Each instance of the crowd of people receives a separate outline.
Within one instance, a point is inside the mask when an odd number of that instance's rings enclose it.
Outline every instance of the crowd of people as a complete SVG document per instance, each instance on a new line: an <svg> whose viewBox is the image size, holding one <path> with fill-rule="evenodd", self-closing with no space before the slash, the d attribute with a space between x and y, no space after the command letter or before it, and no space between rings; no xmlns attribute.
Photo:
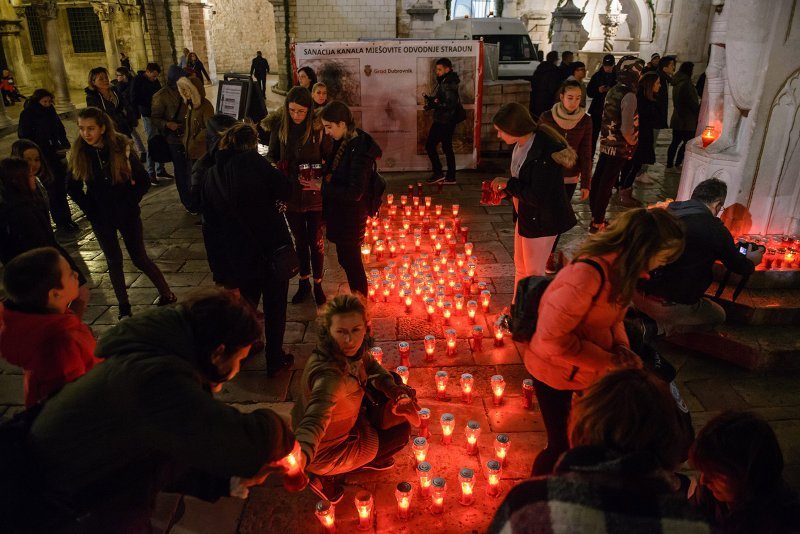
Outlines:
<svg viewBox="0 0 800 534"><path fill-rule="evenodd" d="M0 161L0 259L4 263L1 356L24 369L25 409L0 436L10 475L0 484L12 529L48 532L146 532L157 491L179 491L212 500L224 495L242 496L273 472L299 470L309 477L291 489L306 487L333 504L343 499L341 476L359 470L387 470L419 424L417 392L373 358L366 277L360 249L371 208L369 194L381 148L341 101L328 101L327 87L308 65L300 68L282 106L257 125L216 113L204 94L205 68L187 49L178 65L169 66L163 88L154 62L134 76L122 65L111 82L107 68L91 69L86 90L87 107L77 114L79 137L68 140L49 91L38 88L27 101L11 156ZM675 85L670 164L681 164L681 146L693 136L697 101L690 62L683 63L672 81L675 58L607 57L584 89L585 65L552 51L534 76L531 106L504 104L491 120L499 138L513 147L508 177L495 178L491 187L509 200L514 212L514 301L523 298L517 282L555 270L557 238L578 223L570 201L576 190L592 204L592 225L587 240L541 294L535 330L522 358L533 382L548 441L531 466L531 478L512 489L499 506L489 532L590 531L611 522L627 532L706 532L791 532L799 529L797 495L784 483L782 453L769 424L751 413L723 413L695 434L672 369L652 347L654 337L723 323L724 311L704 296L715 260L745 275L761 261L757 254L742 255L717 215L725 204L727 186L715 178L699 183L689 200L665 208L635 208L629 191L641 167L654 161L653 139L666 124L661 105L668 83ZM179 303L145 246L139 201L166 171L170 160L181 204L200 217L209 266L217 288L198 291ZM288 305L311 300L320 307L318 344L304 367L289 423L270 410L241 413L211 395L236 376L245 358L264 348L267 376L274 377L295 363L283 345ZM87 280L51 230L75 231L66 195L82 209L103 252L118 305L120 323L98 342L80 318L88 302ZM436 85L426 105L434 119L426 147L434 171L429 183L455 183L452 130L465 117L451 60L435 61ZM157 288L156 308L133 317L125 281L119 233L133 263ZM333 244L351 292L328 298L323 288L325 238ZM616 183L631 208L607 224L604 213ZM269 67L259 53L250 70L262 92ZM700 474L698 486L677 471L687 459ZM268 131L268 156L258 153L259 137ZM299 274L298 291L289 299L289 279ZM446 175L437 154L440 143L447 159ZM600 156L592 176L593 152L599 139ZM147 139L136 138L139 117ZM14 435L24 446L7 446Z"/></svg>

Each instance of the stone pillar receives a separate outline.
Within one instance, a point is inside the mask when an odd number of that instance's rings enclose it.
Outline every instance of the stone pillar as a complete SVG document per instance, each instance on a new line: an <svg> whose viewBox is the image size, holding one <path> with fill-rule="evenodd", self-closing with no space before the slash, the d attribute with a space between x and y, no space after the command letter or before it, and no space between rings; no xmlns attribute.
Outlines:
<svg viewBox="0 0 800 534"><path fill-rule="evenodd" d="M36 10L43 28L50 70L50 77L54 86L55 102L54 106L59 113L75 111L75 107L71 101L68 86L68 80L61 48L57 16L57 0L35 0L31 4Z"/></svg>
<svg viewBox="0 0 800 534"><path fill-rule="evenodd" d="M627 18L627 14L623 14L621 5L618 0L607 0L606 5L606 13L599 15L600 21L603 27L604 36L603 51L607 53L613 51L614 43L618 30L619 26L623 24Z"/></svg>
<svg viewBox="0 0 800 534"><path fill-rule="evenodd" d="M434 37L434 17L439 10L434 8L431 0L419 0L410 8L406 10L411 18L409 29L409 37L417 39L430 39Z"/></svg>
<svg viewBox="0 0 800 534"><path fill-rule="evenodd" d="M18 86L27 86L29 83L28 68L23 57L19 39L21 28L21 22L17 20L0 20L0 38L6 55L6 59L13 71Z"/></svg>
<svg viewBox="0 0 800 534"><path fill-rule="evenodd" d="M553 25L552 44L552 50L564 51L567 50L572 51L577 54L582 48L588 38L587 32L583 29L582 20L586 13L576 6L574 4L572 0L568 0L565 4L555 10L552 14Z"/></svg>
<svg viewBox="0 0 800 534"><path fill-rule="evenodd" d="M124 11L127 20L131 26L133 39L136 44L136 53L132 55L132 51L128 51L129 56L135 69L140 70L144 70L148 61L146 44L144 36L143 23L143 14L138 6L125 6Z"/></svg>
<svg viewBox="0 0 800 534"><path fill-rule="evenodd" d="M117 7L101 2L92 2L92 7L99 19L101 24L107 59L107 68L113 76L114 70L118 67L120 62L117 42L114 27L114 15Z"/></svg>
<svg viewBox="0 0 800 534"><path fill-rule="evenodd" d="M278 63L279 67L275 70L278 74L278 83L272 86L273 91L279 94L285 94L291 85L293 78L292 65L289 64L290 57L289 48L296 34L297 28L296 13L297 15L297 5L296 0L289 0L285 5L283 0L270 0L274 8L275 22L276 49L278 58Z"/></svg>

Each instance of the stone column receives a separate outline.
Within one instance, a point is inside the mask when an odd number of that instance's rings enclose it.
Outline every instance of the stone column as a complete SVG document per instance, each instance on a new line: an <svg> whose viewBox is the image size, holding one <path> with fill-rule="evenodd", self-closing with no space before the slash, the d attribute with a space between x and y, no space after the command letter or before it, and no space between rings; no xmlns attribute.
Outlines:
<svg viewBox="0 0 800 534"><path fill-rule="evenodd" d="M603 51L607 53L613 51L614 43L618 30L619 26L623 24L627 18L627 14L623 14L621 5L618 0L607 0L606 5L606 13L599 15L600 21L603 27L604 36Z"/></svg>
<svg viewBox="0 0 800 534"><path fill-rule="evenodd" d="M582 25L582 20L586 13L576 6L574 4L572 0L568 0L564 5L555 10L552 14L553 25L552 46L552 50L564 51L568 50L573 51L576 55L583 47L588 37ZM584 38L582 40L582 34L586 34Z"/></svg>
<svg viewBox="0 0 800 534"><path fill-rule="evenodd" d="M434 37L434 17L439 10L434 8L431 0L419 0L410 8L406 10L410 16L409 35L411 38L422 39L430 39Z"/></svg>
<svg viewBox="0 0 800 534"><path fill-rule="evenodd" d="M24 59L20 45L19 38L21 30L21 22L17 20L0 20L0 38L6 55L6 59L12 68L18 86L27 86L29 83L28 68Z"/></svg>
<svg viewBox="0 0 800 534"><path fill-rule="evenodd" d="M278 83L273 86L272 91L281 94L285 94L291 86L293 76L292 67L288 62L290 57L288 49L297 33L297 23L296 19L297 9L297 4L296 0L289 0L287 7L282 0L269 0L272 4L274 9L276 48L279 67L275 70L278 74Z"/></svg>
<svg viewBox="0 0 800 534"><path fill-rule="evenodd" d="M91 4L100 21L102 30L107 59L107 67L112 76L115 69L120 65L119 55L116 37L114 27L114 14L117 8L108 4L100 2L94 2Z"/></svg>
<svg viewBox="0 0 800 534"><path fill-rule="evenodd" d="M57 0L34 0L31 4L36 10L43 28L50 70L50 75L54 88L56 110L60 113L74 111L75 107L71 101L68 86L68 80L61 48L57 16Z"/></svg>
<svg viewBox="0 0 800 534"><path fill-rule="evenodd" d="M136 44L137 50L135 56L128 51L129 58L131 57L134 68L138 70L144 70L148 61L146 44L144 36L143 23L143 14L138 6L125 6L124 11L127 20L131 26L132 30L133 39Z"/></svg>

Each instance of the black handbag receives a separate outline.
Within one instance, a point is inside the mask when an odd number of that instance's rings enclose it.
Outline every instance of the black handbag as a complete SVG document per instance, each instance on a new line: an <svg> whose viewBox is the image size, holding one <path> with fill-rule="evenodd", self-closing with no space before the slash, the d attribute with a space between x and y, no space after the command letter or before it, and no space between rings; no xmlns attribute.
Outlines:
<svg viewBox="0 0 800 534"><path fill-rule="evenodd" d="M288 280L299 274L300 266L298 256L293 245L289 244L280 247L273 252L271 256L267 258L269 267L276 278L283 280Z"/></svg>
<svg viewBox="0 0 800 534"><path fill-rule="evenodd" d="M368 381L363 382L359 381L364 391L362 406L364 410L364 414L372 427L382 430L388 429L404 423L408 421L414 426L419 426L418 414L415 419L416 413L407 415L400 415L395 413L393 409L395 405L383 392L379 390ZM391 374L396 384L403 384L397 373L392 372Z"/></svg>

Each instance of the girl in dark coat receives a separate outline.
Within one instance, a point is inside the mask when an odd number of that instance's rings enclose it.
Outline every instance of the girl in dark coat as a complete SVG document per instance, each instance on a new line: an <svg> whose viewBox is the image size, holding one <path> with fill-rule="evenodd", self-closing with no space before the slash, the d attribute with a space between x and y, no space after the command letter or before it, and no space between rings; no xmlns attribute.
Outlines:
<svg viewBox="0 0 800 534"><path fill-rule="evenodd" d="M190 52L188 56L187 61L186 67L188 70L192 70L201 81L207 79L209 83L211 83L211 79L203 63L199 59L196 53Z"/></svg>
<svg viewBox="0 0 800 534"><path fill-rule="evenodd" d="M670 123L673 134L672 140L667 152L667 169L673 168L673 162L677 167L682 165L686 143L694 137L697 126L700 107L699 95L691 79L694 65L692 62L683 62L679 68L677 73L673 79L673 100L674 108Z"/></svg>
<svg viewBox="0 0 800 534"><path fill-rule="evenodd" d="M70 171L73 178L86 184L87 208L85 212L108 264L110 278L119 306L119 318L132 315L123 269L123 258L116 232L121 234L133 264L147 276L158 290L159 296L153 304L161 306L173 303L177 300L158 267L148 256L145 247L139 203L151 184L148 175L132 148L130 139L116 133L112 119L100 109L89 107L78 112L78 123L80 134L70 155Z"/></svg>
<svg viewBox="0 0 800 534"><path fill-rule="evenodd" d="M314 277L313 293L317 305L325 304L326 299L322 286L322 278L324 270L324 245L322 215L322 198L319 179L315 177L311 180L300 176L300 165L321 164L320 144L322 136L321 125L314 120L312 95L306 88L297 86L291 89L285 98L284 109L279 126L271 130L268 157L291 181L292 193L288 203L286 216L295 239L296 248L300 261L300 279L297 293L292 297L292 304L303 302L311 293L312 287L309 279L312 273Z"/></svg>
<svg viewBox="0 0 800 534"><path fill-rule="evenodd" d="M89 290L86 284L87 280L72 258L57 241L53 233L48 212L48 200L46 191L38 178L40 161L33 158L29 161L16 157L0 160L0 260L4 265L20 254L39 247L52 247L59 251L78 275L80 288L79 297L69 306L79 317L83 315L89 299ZM16 142L29 144L36 148L29 140Z"/></svg>
<svg viewBox="0 0 800 534"><path fill-rule="evenodd" d="M637 109L639 117L639 135L637 147L632 159L627 161L623 167L621 175L619 193L620 203L627 207L638 207L640 202L632 198L632 188L636 178L644 164L655 163L654 136L654 129L658 119L658 109L656 101L656 96L661 86L661 82L657 73L651 71L642 75L637 95Z"/></svg>
<svg viewBox="0 0 800 534"><path fill-rule="evenodd" d="M111 86L108 70L103 67L97 67L90 70L88 81L88 85L85 89L87 107L95 107L101 109L110 116L114 124L116 132L131 137L134 120L125 98L116 87Z"/></svg>
<svg viewBox="0 0 800 534"><path fill-rule="evenodd" d="M345 271L351 291L367 295L367 280L361 258L360 245L364 235L368 215L367 196L368 186L375 168L375 162L383 152L370 135L356 128L350 109L342 102L332 101L322 109L321 117L325 132L333 141L330 155L326 154L323 172L325 176L322 186L323 208L328 240L336 245L337 257L339 263Z"/></svg>
<svg viewBox="0 0 800 534"><path fill-rule="evenodd" d="M46 89L36 89L27 101L20 115L17 134L20 139L28 139L37 145L43 158L43 168L53 175L42 181L47 189L50 202L50 209L53 219L60 230L75 231L79 228L72 220L67 198L67 188L65 156L70 146L64 126L53 105L54 95ZM15 156L22 157L21 153Z"/></svg>
<svg viewBox="0 0 800 534"><path fill-rule="evenodd" d="M255 309L263 297L264 322L265 326L267 375L272 376L293 364L293 356L283 351L289 280L274 274L268 261L276 250L291 243L291 236L282 209L283 202L289 199L291 186L288 178L278 171L257 152L258 135L254 127L240 122L223 132L218 147L214 167L209 170L203 184L204 220L219 232L217 236L224 245L224 265L221 270L225 277L224 284L231 288L238 288L240 293Z"/></svg>
<svg viewBox="0 0 800 534"><path fill-rule="evenodd" d="M575 152L569 145L566 139L550 126L535 123L525 107L516 102L502 106L492 120L499 138L508 144L515 145L511 162L511 178L497 177L491 184L496 191L505 191L512 199L516 220L514 253L515 275L514 288L520 279L533 275L544 276L547 260L557 236L573 227L577 221L565 192L561 167L573 168L577 160Z"/></svg>

